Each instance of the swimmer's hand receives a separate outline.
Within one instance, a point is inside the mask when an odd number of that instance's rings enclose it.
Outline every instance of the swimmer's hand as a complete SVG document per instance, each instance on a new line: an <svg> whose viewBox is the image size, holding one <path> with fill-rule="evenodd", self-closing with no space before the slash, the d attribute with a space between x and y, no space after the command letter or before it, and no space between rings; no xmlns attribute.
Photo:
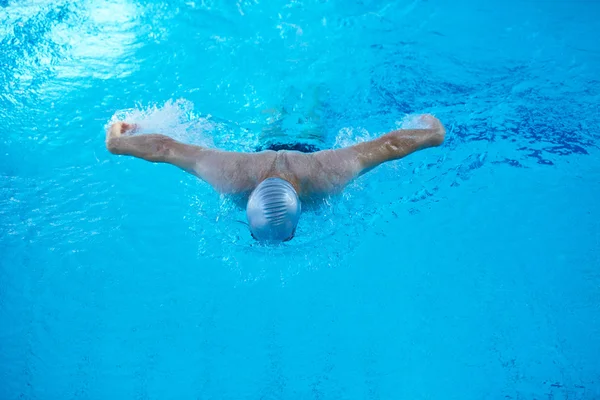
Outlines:
<svg viewBox="0 0 600 400"><path fill-rule="evenodd" d="M139 125L135 124L131 124L120 121L111 125L107 131L106 138L106 146L110 151L114 144L115 140L123 135L128 132L134 132L139 129Z"/></svg>
<svg viewBox="0 0 600 400"><path fill-rule="evenodd" d="M422 114L417 117L418 124L431 132L431 137L428 144L431 146L439 146L444 142L445 138L446 131L443 125L439 119L430 114Z"/></svg>
<svg viewBox="0 0 600 400"><path fill-rule="evenodd" d="M124 134L129 131L134 132L140 128L137 124L131 124L120 121L115 123L110 126L107 132L107 140L114 137L118 137Z"/></svg>

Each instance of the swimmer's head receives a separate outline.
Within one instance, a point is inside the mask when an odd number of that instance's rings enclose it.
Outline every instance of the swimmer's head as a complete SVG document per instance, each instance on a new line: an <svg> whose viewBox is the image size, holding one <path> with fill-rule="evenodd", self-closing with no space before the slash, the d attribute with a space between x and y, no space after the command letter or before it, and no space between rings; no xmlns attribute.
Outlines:
<svg viewBox="0 0 600 400"><path fill-rule="evenodd" d="M251 194L248 201L246 212L252 236L259 241L276 242L280 242L289 240L293 238L301 212L301 205L296 191L288 181L278 178L268 178L260 183Z"/></svg>

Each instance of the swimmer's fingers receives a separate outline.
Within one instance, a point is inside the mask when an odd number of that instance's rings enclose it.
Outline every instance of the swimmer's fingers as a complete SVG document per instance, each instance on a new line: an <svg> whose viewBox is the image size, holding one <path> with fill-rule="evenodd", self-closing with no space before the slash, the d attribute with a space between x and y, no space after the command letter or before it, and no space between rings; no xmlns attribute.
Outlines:
<svg viewBox="0 0 600 400"><path fill-rule="evenodd" d="M108 133L108 138L113 137L118 137L128 132L136 132L140 128L138 124L132 124L119 121L110 126Z"/></svg>
<svg viewBox="0 0 600 400"><path fill-rule="evenodd" d="M121 136L122 132L122 122L116 122L109 127L107 131L106 138L107 141L112 138L115 138Z"/></svg>
<svg viewBox="0 0 600 400"><path fill-rule="evenodd" d="M129 132L133 133L139 130L140 128L139 124L131 123L132 124L123 122L121 124L121 134L125 133L129 131Z"/></svg>

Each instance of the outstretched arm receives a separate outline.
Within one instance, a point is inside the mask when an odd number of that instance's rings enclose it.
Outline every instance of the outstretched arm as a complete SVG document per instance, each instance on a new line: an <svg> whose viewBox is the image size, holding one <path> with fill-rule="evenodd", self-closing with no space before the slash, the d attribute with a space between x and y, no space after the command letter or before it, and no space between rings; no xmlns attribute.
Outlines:
<svg viewBox="0 0 600 400"><path fill-rule="evenodd" d="M190 173L194 173L196 161L205 149L199 146L190 145L178 142L168 136L157 134L148 134L133 136L123 135L128 131L134 131L138 128L137 125L118 122L111 126L107 132L106 141L106 147L112 154L134 156L151 162L166 163L172 164Z"/></svg>
<svg viewBox="0 0 600 400"><path fill-rule="evenodd" d="M430 127L426 129L402 129L390 132L376 139L345 148L318 152L314 154L317 170L313 173L318 177L317 181L325 181L330 188L336 187L340 189L356 177L363 174L385 162L402 158L418 150L441 145L445 137L445 129L439 120L431 115L426 114L419 117L421 122Z"/></svg>
<svg viewBox="0 0 600 400"><path fill-rule="evenodd" d="M363 174L385 162L399 159L419 150L438 146L442 144L445 138L445 129L439 120L431 115L426 114L419 117L422 122L429 127L425 129L402 129L391 132L371 141L358 144L351 147L356 153L361 166L359 174Z"/></svg>
<svg viewBox="0 0 600 400"><path fill-rule="evenodd" d="M158 134L146 134L133 136L123 135L128 131L137 129L136 125L118 122L110 127L107 133L106 140L107 149L113 154L134 156L148 161L162 163L169 163L197 176L211 185L218 191L224 193L240 193L250 191L263 179L267 172L266 167L272 165L274 154L261 153L251 154L232 152L228 152L181 143L167 136Z"/></svg>

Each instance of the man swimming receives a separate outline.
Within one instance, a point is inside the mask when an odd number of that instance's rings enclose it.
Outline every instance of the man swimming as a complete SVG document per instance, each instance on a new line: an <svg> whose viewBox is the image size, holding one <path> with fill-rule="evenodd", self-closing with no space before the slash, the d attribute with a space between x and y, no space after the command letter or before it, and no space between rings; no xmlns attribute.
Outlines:
<svg viewBox="0 0 600 400"><path fill-rule="evenodd" d="M418 150L441 145L445 137L445 129L439 120L431 115L425 114L418 117L420 124L428 128L422 129L401 129L390 132L376 139L340 149L309 152L290 150L267 150L254 153L230 152L181 143L167 136L156 134L126 135L138 129L138 125L121 122L114 123L107 131L106 140L107 149L113 154L134 156L152 162L172 164L204 180L220 193L249 195L246 212L251 232L254 238L261 241L278 242L292 239L301 213L301 202L312 197L338 193L352 180L385 162L402 158Z"/></svg>

